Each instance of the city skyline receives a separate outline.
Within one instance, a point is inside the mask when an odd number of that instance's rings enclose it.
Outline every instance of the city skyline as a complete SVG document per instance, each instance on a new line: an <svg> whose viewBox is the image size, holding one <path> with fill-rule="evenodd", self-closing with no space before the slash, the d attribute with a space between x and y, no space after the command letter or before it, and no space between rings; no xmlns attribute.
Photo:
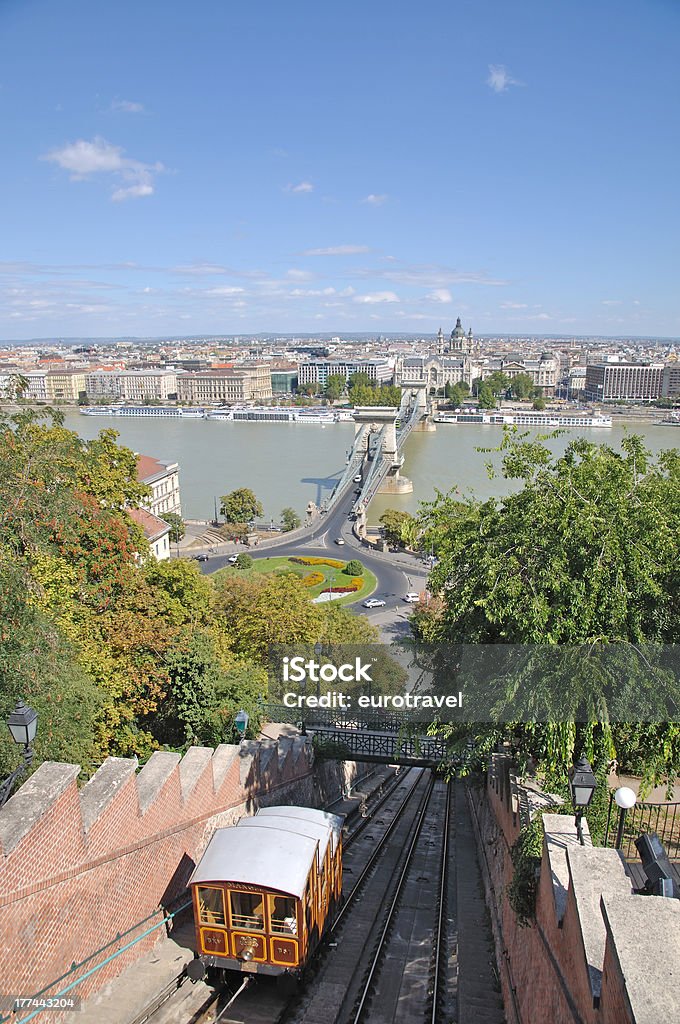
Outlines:
<svg viewBox="0 0 680 1024"><path fill-rule="evenodd" d="M191 22L175 0L158 13L123 0L115 9L97 10L79 0L55 6L35 0L5 5L0 13L0 107L5 115L6 157L2 165L3 243L0 247L0 340L257 334L433 334L460 316L477 334L676 338L680 333L675 277L678 143L672 130L680 76L675 59L680 13L669 1L546 5L537 2L430 3L415 17L406 3L347 4L341 12L320 9L306 0L250 10L204 3Z"/></svg>

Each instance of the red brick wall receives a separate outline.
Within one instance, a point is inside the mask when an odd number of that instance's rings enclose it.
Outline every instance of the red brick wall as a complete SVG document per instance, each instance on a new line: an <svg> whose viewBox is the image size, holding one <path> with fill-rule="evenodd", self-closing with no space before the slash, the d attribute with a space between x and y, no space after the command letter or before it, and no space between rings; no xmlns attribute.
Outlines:
<svg viewBox="0 0 680 1024"><path fill-rule="evenodd" d="M34 994L96 950L148 917L150 921L110 948L108 954L164 918L158 904L167 905L178 897L214 829L256 809L259 804L287 802L316 803L308 747L283 741L284 745L251 743L238 748L218 748L217 753L196 751L187 754L184 766L164 754L137 776L134 763L111 759L81 791L76 784L77 768L68 773L68 766L43 764L0 812L0 976L4 993ZM86 981L77 991L83 997L116 975L164 932L162 927ZM92 795L108 770L118 774L93 802Z"/></svg>
<svg viewBox="0 0 680 1024"><path fill-rule="evenodd" d="M510 851L521 827L518 809L504 766L497 763L485 790L469 790L478 829L479 851L491 915L504 1000L508 1024L634 1024L625 992L625 983L609 940L606 949L600 1009L594 1008L573 889L569 887L565 914L561 928L556 915L551 868L544 848L536 911L536 923L521 928L507 898L507 887L514 874Z"/></svg>

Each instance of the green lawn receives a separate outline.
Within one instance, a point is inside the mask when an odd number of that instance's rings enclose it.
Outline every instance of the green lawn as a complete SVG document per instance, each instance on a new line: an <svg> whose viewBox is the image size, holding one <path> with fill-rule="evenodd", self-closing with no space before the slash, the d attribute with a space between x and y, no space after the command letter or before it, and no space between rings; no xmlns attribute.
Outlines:
<svg viewBox="0 0 680 1024"><path fill-rule="evenodd" d="M251 570L243 570L230 566L218 572L233 574L246 572L292 574L302 578L313 572L323 573L324 581L307 589L311 598L318 597L328 586L339 587L351 578L344 573L343 569L321 564L309 566L291 562L289 556L259 557L253 556L253 566ZM377 588L377 581L374 575L364 567L362 576L363 586L360 590L334 600L333 604L343 605L365 600ZM344 567L347 562L329 555L334 561L342 561Z"/></svg>

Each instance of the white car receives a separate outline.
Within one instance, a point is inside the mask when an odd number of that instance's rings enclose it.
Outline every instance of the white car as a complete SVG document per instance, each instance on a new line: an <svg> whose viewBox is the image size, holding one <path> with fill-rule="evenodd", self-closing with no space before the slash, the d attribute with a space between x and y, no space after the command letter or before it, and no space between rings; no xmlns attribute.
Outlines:
<svg viewBox="0 0 680 1024"><path fill-rule="evenodd" d="M238 554L233 554L235 555L229 556L228 561L231 564L235 564L238 558Z"/></svg>
<svg viewBox="0 0 680 1024"><path fill-rule="evenodd" d="M363 602L363 607L371 609L380 607L384 607L386 603L384 600L374 598L370 598Z"/></svg>
<svg viewBox="0 0 680 1024"><path fill-rule="evenodd" d="M362 477L360 473L359 475L357 475L353 478L353 482L358 483L362 482Z"/></svg>
<svg viewBox="0 0 680 1024"><path fill-rule="evenodd" d="M335 544L341 546L345 544L345 540L341 538L336 538L335 540Z"/></svg>
<svg viewBox="0 0 680 1024"><path fill-rule="evenodd" d="M420 603L420 595L415 592L409 592L404 596L404 601L408 603Z"/></svg>

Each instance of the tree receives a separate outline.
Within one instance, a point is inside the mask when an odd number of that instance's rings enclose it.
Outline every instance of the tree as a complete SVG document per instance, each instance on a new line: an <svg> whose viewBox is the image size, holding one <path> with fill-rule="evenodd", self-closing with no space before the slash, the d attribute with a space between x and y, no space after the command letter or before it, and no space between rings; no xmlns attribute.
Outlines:
<svg viewBox="0 0 680 1024"><path fill-rule="evenodd" d="M348 383L349 392L353 391L356 387L373 387L373 382L370 376L365 371L357 371L349 376Z"/></svg>
<svg viewBox="0 0 680 1024"><path fill-rule="evenodd" d="M541 411L545 410L546 406L545 400L541 397L537 397L533 403L533 409L537 411Z"/></svg>
<svg viewBox="0 0 680 1024"><path fill-rule="evenodd" d="M508 391L510 384L510 378L501 371L494 371L485 379L484 383L496 398L503 397Z"/></svg>
<svg viewBox="0 0 680 1024"><path fill-rule="evenodd" d="M232 524L245 523L263 515L263 507L250 488L241 488L220 497L221 506L220 510L227 523Z"/></svg>
<svg viewBox="0 0 680 1024"><path fill-rule="evenodd" d="M567 714L543 725L518 725L511 731L513 741L544 760L554 771L563 771L582 748L602 765L615 748L606 700L600 687L601 665L590 666L592 645L604 645L604 659L616 668L615 677L630 680L639 703L654 673L660 678L652 645L676 644L680 635L680 452L668 450L653 457L637 435L623 439L620 451L582 439L573 440L559 458L542 444L510 431L501 446L503 475L522 483L519 492L483 502L441 495L423 510L422 525L436 537L440 564L432 571L429 587L438 599L433 608L416 613L415 627L421 639L467 644L493 644L500 659L508 652L524 652L533 682L524 689L532 697L543 676L558 678L558 669L534 670L556 645L574 645L558 655L556 663L561 672L571 649L578 655L560 688L553 687L552 700L575 685L591 710L580 726ZM674 777L680 770L680 726L657 720L653 736L645 735L643 746L648 756L649 781ZM639 661L637 672L619 673L617 663L624 653ZM639 742L640 722L628 725Z"/></svg>
<svg viewBox="0 0 680 1024"><path fill-rule="evenodd" d="M346 382L345 376L341 374L330 374L327 379L324 391L325 396L331 401L335 401L341 397L345 390Z"/></svg>
<svg viewBox="0 0 680 1024"><path fill-rule="evenodd" d="M455 407L461 406L469 395L470 389L466 382L460 381L454 384L448 381L445 387L445 398Z"/></svg>
<svg viewBox="0 0 680 1024"><path fill-rule="evenodd" d="M363 564L358 560L352 559L346 565L343 571L346 574L352 576L362 576L364 572Z"/></svg>
<svg viewBox="0 0 680 1024"><path fill-rule="evenodd" d="M523 481L520 492L484 502L441 496L425 507L422 525L437 535L440 563L431 576L434 588L444 596L446 610L442 620L443 635L456 642L503 643L576 643L595 639L676 643L680 636L680 454L676 451L659 453L655 462L639 436L623 439L620 452L582 439L571 441L562 457L553 456L542 443L525 439L529 436L507 431L502 447L504 477Z"/></svg>
<svg viewBox="0 0 680 1024"><path fill-rule="evenodd" d="M510 381L510 391L513 397L519 400L525 400L533 396L534 390L534 385L532 376L527 373L521 373L515 375Z"/></svg>
<svg viewBox="0 0 680 1024"><path fill-rule="evenodd" d="M248 554L244 552L238 554L235 563L235 567L242 570L251 569L253 565L253 558Z"/></svg>
<svg viewBox="0 0 680 1024"><path fill-rule="evenodd" d="M185 525L181 516L176 513L169 512L163 514L163 519L170 527L170 531L169 538L172 543L178 544L181 539L185 536Z"/></svg>
<svg viewBox="0 0 680 1024"><path fill-rule="evenodd" d="M385 539L389 545L402 547L405 539L404 534L404 530L409 528L412 523L415 522L414 517L404 511L393 509L387 509L380 518L379 522L383 527Z"/></svg>
<svg viewBox="0 0 680 1024"><path fill-rule="evenodd" d="M495 409L497 400L495 395L492 389L486 382L482 382L477 389L478 404L480 409Z"/></svg>
<svg viewBox="0 0 680 1024"><path fill-rule="evenodd" d="M289 507L285 507L281 513L281 521L285 532L289 532L300 527L301 523L300 517L295 510Z"/></svg>
<svg viewBox="0 0 680 1024"><path fill-rule="evenodd" d="M298 385L296 389L298 395L311 397L319 393L319 385L316 383L310 382L308 383Z"/></svg>

